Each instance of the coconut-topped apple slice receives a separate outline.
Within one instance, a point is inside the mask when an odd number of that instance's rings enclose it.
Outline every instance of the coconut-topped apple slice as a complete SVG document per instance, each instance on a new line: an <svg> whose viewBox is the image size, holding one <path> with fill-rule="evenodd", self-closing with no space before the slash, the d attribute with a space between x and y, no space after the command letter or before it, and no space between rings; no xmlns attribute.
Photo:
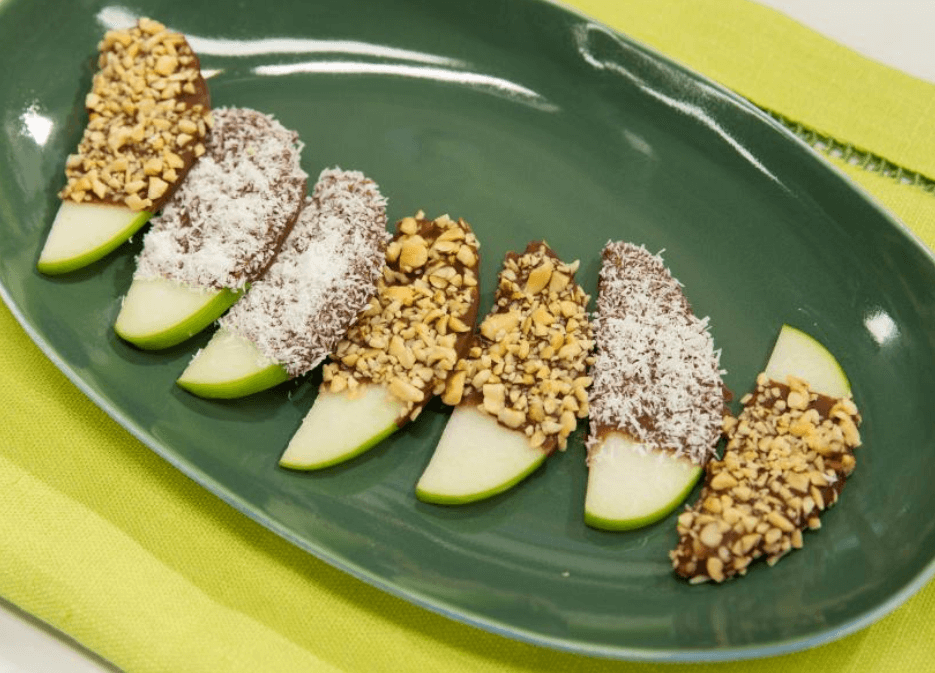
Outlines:
<svg viewBox="0 0 935 673"><path fill-rule="evenodd" d="M318 366L333 349L375 293L389 235L386 229L386 202L375 182L360 172L337 169L322 170L311 196L272 265L220 321L220 327L203 350L198 352L177 382L180 386L197 395L209 398L235 398L251 394L304 374Z"/></svg>
<svg viewBox="0 0 935 673"><path fill-rule="evenodd" d="M213 111L214 125L206 143L206 152L147 232L131 286L125 297L114 328L119 336L141 348L156 349L177 345L211 324L242 295L246 287L264 275L297 219L305 201L307 175L300 166L301 145L297 132L287 129L269 115L245 108L221 108Z"/></svg>
<svg viewBox="0 0 935 673"><path fill-rule="evenodd" d="M59 195L62 200L36 266L44 274L61 274L87 266L120 246L162 208L196 160L205 151L204 140L211 122L209 97L198 59L182 35L168 30L161 23L142 17L132 29L108 31L99 45L98 70L84 102L90 117L76 152L67 158L65 170L67 181Z"/></svg>
<svg viewBox="0 0 935 673"><path fill-rule="evenodd" d="M579 419L588 415L587 388L591 381L587 374L593 343L587 312L589 298L573 278L579 262L563 263L544 242L531 242L522 254L508 253L501 271L493 309L482 322L467 357L459 362L441 400L456 407L424 472L416 485L416 497L426 502L453 505L477 501L505 491L533 472L557 449L563 450Z"/></svg>
<svg viewBox="0 0 935 673"><path fill-rule="evenodd" d="M468 347L479 304L478 265L478 242L467 222L444 216L428 221L421 212L398 223L396 236L386 249L386 262L375 298L337 347L324 371L324 380L314 404L279 461L283 467L300 470L314 470L340 463L360 454L417 417L432 397L443 392L453 369Z"/></svg>
<svg viewBox="0 0 935 673"><path fill-rule="evenodd" d="M765 370L757 378L755 391L741 399L744 406L739 418L725 417L724 429L729 439L722 459L708 462L705 483L697 503L678 517L679 542L669 555L676 573L694 583L709 581L721 582L746 573L751 562L763 557L771 567L788 552L803 547L803 530L820 528L820 514L836 503L856 464L853 450L860 445L860 414L851 396L849 381L835 358L821 343L799 329L783 325Z"/></svg>
<svg viewBox="0 0 935 673"><path fill-rule="evenodd" d="M692 311L681 286L666 267L661 257L628 242L609 242L603 249L594 329L597 352L592 374L594 381L590 393L590 431L587 443L588 480L585 504L585 523L593 527L611 530L625 530L647 525L667 515L687 496L708 461L714 457L724 415L725 395L718 352L714 347L707 319L699 319Z"/></svg>

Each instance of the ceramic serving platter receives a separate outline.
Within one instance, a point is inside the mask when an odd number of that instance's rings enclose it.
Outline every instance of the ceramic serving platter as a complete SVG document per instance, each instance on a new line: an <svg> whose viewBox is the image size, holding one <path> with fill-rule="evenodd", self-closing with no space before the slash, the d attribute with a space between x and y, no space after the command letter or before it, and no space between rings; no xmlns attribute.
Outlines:
<svg viewBox="0 0 935 673"><path fill-rule="evenodd" d="M802 649L857 630L899 605L935 573L935 492L928 482L935 469L935 423L929 409L935 386L928 372L935 357L935 267L931 256L907 231L769 118L729 93L605 27L556 5L530 0L455 2L416 0L246 3L233 12L223 2L59 3L51 22L41 1L7 0L0 7L0 115L0 283L4 299L39 346L81 390L153 450L226 502L314 555L386 591L442 614L514 638L584 654L648 660L708 660L750 657ZM582 424L567 448L516 489L486 502L455 509L418 503L412 490L445 424L448 410L435 402L407 429L348 465L309 475L282 470L276 461L315 397L320 373L237 402L204 401L179 390L173 381L208 334L163 353L140 352L117 339L111 328L132 273L140 239L86 269L58 279L40 276L34 265L55 211L66 157L80 138L97 43L106 28L126 26L142 13L187 34L202 60L215 106L248 106L270 113L302 135L304 167L313 178L327 165L363 170L381 185L393 221L419 210L468 219L482 242L483 311L491 304L497 268L506 252L543 238L565 259L581 259L580 282L594 295L601 247L610 239L630 240L662 254L699 315L709 317L728 385L738 396L751 387L783 322L805 329L827 345L846 369L865 420L857 471L819 533L807 533L803 550L721 586L691 586L673 577L666 552L676 543L674 517L632 533L601 533L582 524L586 474Z"/></svg>

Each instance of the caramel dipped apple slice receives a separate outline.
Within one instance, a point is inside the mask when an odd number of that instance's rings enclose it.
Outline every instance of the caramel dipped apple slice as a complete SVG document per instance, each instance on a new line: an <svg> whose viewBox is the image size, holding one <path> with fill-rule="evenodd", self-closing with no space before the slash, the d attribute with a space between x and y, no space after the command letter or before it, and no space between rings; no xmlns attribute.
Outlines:
<svg viewBox="0 0 935 673"><path fill-rule="evenodd" d="M563 263L544 242L531 242L523 254L508 253L500 274L494 308L482 322L467 357L458 364L441 400L456 406L435 451L416 487L416 495L422 501L449 505L470 503L503 492L526 478L558 449L564 451L568 438L588 411L587 386L591 383L587 373L593 341L587 314L588 297L573 278L579 262Z"/></svg>
<svg viewBox="0 0 935 673"><path fill-rule="evenodd" d="M443 216L428 221L421 212L398 223L397 233L386 249L386 263L376 296L334 351L315 402L279 461L281 466L298 470L314 470L341 463L361 454L417 417L432 397L442 393L454 369L468 347L479 304L478 270L479 266L478 241L467 222Z"/></svg>
<svg viewBox="0 0 935 673"><path fill-rule="evenodd" d="M142 17L132 29L108 31L98 46L100 54L92 88L84 102L90 117L76 152L67 158L65 170L67 181L59 195L62 200L38 261L37 270L49 275L62 274L85 267L120 246L166 203L199 156L205 153L204 141L211 124L209 96L198 59L182 35L168 31L161 23Z"/></svg>
<svg viewBox="0 0 935 673"><path fill-rule="evenodd" d="M834 356L817 340L794 327L783 325L765 370L758 376L755 390L742 399L744 406L738 418L727 417L724 424L728 442L722 459L708 463L705 483L697 503L678 517L677 528L680 540L670 556L675 572L693 583L712 581L719 583L746 574L751 563L762 558L771 566L804 543L803 531L821 528L820 515L838 501L846 482L856 467L854 451L861 443L858 427L862 419L851 395L849 381Z"/></svg>
<svg viewBox="0 0 935 673"><path fill-rule="evenodd" d="M679 282L671 276L661 257L628 242L610 242L603 249L595 323L597 354L592 373L594 380L590 393L590 433L587 441L588 483L585 501L585 524L606 530L627 530L654 523L675 509L686 497L702 473L703 466L714 457L724 414L725 396L718 356L708 329L708 320L695 317Z"/></svg>
<svg viewBox="0 0 935 673"><path fill-rule="evenodd" d="M268 269L304 207L307 175L300 165L301 144L296 132L285 128L271 116L246 108L224 108L213 110L214 125L206 143L206 152L146 233L132 283L124 299L114 327L117 335L143 349L162 349L181 343L214 322Z"/></svg>
<svg viewBox="0 0 935 673"><path fill-rule="evenodd" d="M375 293L387 241L385 200L375 183L358 171L327 169L321 173L309 200L270 268L225 315L212 339L193 359L177 382L191 393L207 398L235 398L255 393L311 371L327 357Z"/></svg>

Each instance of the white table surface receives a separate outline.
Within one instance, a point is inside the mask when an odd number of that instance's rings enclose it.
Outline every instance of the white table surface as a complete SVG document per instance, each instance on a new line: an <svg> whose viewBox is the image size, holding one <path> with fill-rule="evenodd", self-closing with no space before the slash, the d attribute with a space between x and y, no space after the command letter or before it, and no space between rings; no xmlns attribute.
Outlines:
<svg viewBox="0 0 935 673"><path fill-rule="evenodd" d="M935 26L935 0L757 0L763 4L779 10L811 28L876 60L920 78L935 83L935 42L932 38L932 31ZM17 608L0 599L0 673L113 673L116 669L106 662Z"/></svg>

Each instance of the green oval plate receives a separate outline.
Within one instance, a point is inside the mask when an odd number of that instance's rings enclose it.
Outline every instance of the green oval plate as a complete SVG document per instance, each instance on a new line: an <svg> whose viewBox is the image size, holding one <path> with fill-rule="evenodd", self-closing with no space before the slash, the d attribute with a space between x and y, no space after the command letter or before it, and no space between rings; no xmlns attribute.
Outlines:
<svg viewBox="0 0 935 673"><path fill-rule="evenodd" d="M809 331L838 355L865 417L857 471L819 533L808 533L804 549L723 586L690 586L672 576L666 552L675 544L674 516L643 530L617 534L592 531L582 524L585 481L582 426L566 451L508 494L457 510L418 503L412 490L446 421L446 410L434 404L414 424L349 465L310 475L281 470L276 461L314 398L318 376L235 402L197 400L173 383L205 336L164 353L138 352L115 337L111 328L132 273L139 240L86 270L59 279L40 276L34 266L56 206L65 158L80 137L97 42L106 27L127 25L134 17L117 6L90 1L58 4L51 22L42 2L6 0L0 13L2 132L0 139L0 277L4 299L41 348L93 400L166 460L235 507L304 549L371 584L430 609L510 637L591 655L652 660L712 660L759 656L801 649L853 632L896 607L933 576L935 549L935 424L929 409L935 390L929 371L935 358L935 264L926 249L860 192L754 107L628 39L555 5L529 0L469 2L347 0L339 4L278 0L228 9L225 3L144 2L146 13L187 34L204 61L214 104L247 106L273 113L305 141L304 165L312 176L331 164L363 170L382 185L394 220L418 210L467 218L482 240L485 309L502 256L543 237L566 259L580 258L583 285L594 294L601 246L610 238L631 240L663 254L699 314L709 316L730 387L739 394L750 388L784 321Z"/></svg>

